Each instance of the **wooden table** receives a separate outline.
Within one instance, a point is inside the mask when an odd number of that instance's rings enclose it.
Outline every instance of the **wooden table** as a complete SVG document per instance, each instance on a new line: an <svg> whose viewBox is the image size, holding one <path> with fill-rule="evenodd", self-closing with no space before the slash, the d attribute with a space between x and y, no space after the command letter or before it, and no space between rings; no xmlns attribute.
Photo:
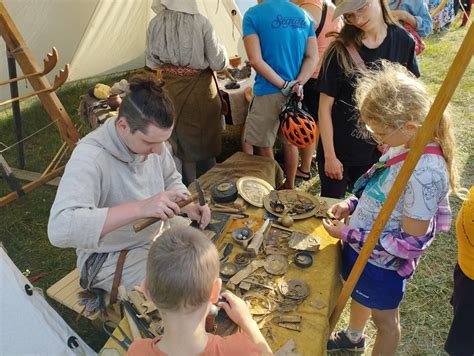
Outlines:
<svg viewBox="0 0 474 356"><path fill-rule="evenodd" d="M321 219L313 217L307 219L296 221L292 228L296 230L319 236L321 240L320 251L314 255L313 265L307 269L302 269L291 263L285 278L302 278L310 285L311 293L298 308L296 312L292 312L287 315L301 315L303 319L301 325L301 332L286 329L270 324L273 336L273 340L267 337L270 346L275 352L289 340L293 339L296 344L296 351L303 355L324 355L326 351L326 346L329 330L329 316L341 288L342 284L339 276L340 272L341 251L339 242L327 234L322 225ZM230 233L234 228L241 226L243 222L239 220L234 220L226 226L224 237L217 240L218 248L228 242L233 242ZM252 219L259 222L251 230L256 231L262 222L264 209L251 207L246 211ZM120 351L124 351L110 338L103 348L115 348ZM233 260L234 255L244 250L235 243L229 262ZM126 320L122 320L121 326L130 335L128 324ZM338 200L323 198L331 205ZM265 329L262 334L266 335Z"/></svg>

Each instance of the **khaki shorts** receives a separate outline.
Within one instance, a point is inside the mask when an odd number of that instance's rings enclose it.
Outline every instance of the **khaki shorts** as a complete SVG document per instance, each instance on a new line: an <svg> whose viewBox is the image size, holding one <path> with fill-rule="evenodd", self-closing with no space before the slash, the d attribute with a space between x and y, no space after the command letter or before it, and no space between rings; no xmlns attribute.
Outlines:
<svg viewBox="0 0 474 356"><path fill-rule="evenodd" d="M285 103L287 98L279 92L278 93L263 95L254 97L249 107L249 110L245 125L244 138L245 142L258 147L273 147L279 130L279 115L281 111L281 106Z"/></svg>

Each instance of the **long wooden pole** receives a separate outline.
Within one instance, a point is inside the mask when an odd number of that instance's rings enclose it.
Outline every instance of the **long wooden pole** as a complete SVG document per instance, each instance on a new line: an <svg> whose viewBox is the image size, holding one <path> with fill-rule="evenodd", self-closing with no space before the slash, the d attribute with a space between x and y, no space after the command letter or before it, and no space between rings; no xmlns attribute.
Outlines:
<svg viewBox="0 0 474 356"><path fill-rule="evenodd" d="M453 62L441 86L430 110L423 124L415 138L414 143L400 171L374 224L354 266L339 296L329 321L330 328L330 332L332 332L342 312L344 307L356 284L378 240L380 235L388 220L415 167L425 148L432 138L435 130L448 104L460 81L462 76L470 61L474 53L474 27L472 23Z"/></svg>

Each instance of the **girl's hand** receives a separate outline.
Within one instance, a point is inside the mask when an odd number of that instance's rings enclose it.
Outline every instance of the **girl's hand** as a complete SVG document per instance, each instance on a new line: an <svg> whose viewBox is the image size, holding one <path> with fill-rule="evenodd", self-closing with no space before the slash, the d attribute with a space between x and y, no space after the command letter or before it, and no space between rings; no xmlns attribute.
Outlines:
<svg viewBox="0 0 474 356"><path fill-rule="evenodd" d="M327 232L333 237L340 239L342 238L342 229L347 225L337 220L331 221L327 219L323 219L323 225Z"/></svg>
<svg viewBox="0 0 474 356"><path fill-rule="evenodd" d="M334 158L330 158L325 160L325 175L329 177L336 180L342 180L343 178L343 166L341 162L335 157Z"/></svg>
<svg viewBox="0 0 474 356"><path fill-rule="evenodd" d="M330 207L327 212L328 216L334 216L335 219L340 220L347 218L350 214L350 208L348 203L346 202L340 202Z"/></svg>

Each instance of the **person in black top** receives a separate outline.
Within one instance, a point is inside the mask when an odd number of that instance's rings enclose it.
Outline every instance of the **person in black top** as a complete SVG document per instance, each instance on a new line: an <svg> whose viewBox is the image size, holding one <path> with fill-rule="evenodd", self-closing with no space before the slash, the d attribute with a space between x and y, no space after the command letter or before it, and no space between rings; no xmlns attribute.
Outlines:
<svg viewBox="0 0 474 356"><path fill-rule="evenodd" d="M354 63L346 47L351 45L356 49L368 69L376 67L379 60L384 59L404 65L416 76L420 76L415 54L415 42L403 28L391 16L384 0L338 0L334 16L344 15L345 24L340 33L332 33L336 38L325 53L317 87L320 93L319 110L320 133L321 137L317 153L318 167L321 183L321 196L336 198L343 198L347 189L351 189L357 178L367 171L380 157L380 149L365 129L357 126L358 113L354 106L354 95L356 78L364 73Z"/></svg>

